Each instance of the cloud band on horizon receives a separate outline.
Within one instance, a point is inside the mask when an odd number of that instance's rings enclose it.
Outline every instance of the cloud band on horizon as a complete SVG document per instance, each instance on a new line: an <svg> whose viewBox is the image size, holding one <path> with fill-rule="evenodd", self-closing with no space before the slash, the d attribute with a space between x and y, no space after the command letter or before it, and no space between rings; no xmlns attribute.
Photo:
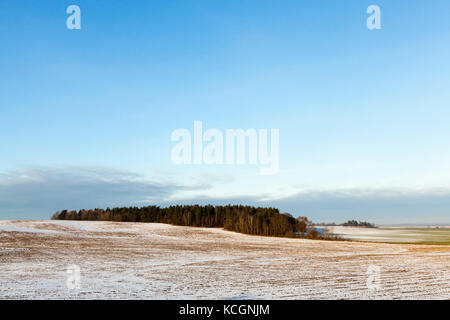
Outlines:
<svg viewBox="0 0 450 320"><path fill-rule="evenodd" d="M0 219L48 219L55 211L64 209L77 210L84 208L101 208L123 206L143 206L153 204L163 206L178 204L239 204L276 207L295 216L307 216L315 222L339 222L351 219L369 220L381 224L450 224L450 216L447 211L450 206L450 190L444 188L438 189L355 189L302 191L286 197L268 200L263 194L259 196L225 197L204 195L211 185L199 183L182 185L177 183L149 181L140 175L132 172L105 168L79 167L53 168L41 168L18 171L11 171L0 175ZM195 191L200 195L193 197L182 197L183 191Z"/></svg>

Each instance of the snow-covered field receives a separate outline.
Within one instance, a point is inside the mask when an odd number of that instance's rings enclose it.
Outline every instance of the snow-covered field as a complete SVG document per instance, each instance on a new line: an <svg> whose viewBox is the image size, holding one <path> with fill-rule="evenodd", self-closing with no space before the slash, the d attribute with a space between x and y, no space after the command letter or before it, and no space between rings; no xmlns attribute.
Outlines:
<svg viewBox="0 0 450 320"><path fill-rule="evenodd" d="M251 236L215 229L182 227L159 224L71 221L0 221L0 299L358 299L450 299L450 246L318 241ZM80 267L79 289L70 289L76 277L66 269L73 264Z"/></svg>

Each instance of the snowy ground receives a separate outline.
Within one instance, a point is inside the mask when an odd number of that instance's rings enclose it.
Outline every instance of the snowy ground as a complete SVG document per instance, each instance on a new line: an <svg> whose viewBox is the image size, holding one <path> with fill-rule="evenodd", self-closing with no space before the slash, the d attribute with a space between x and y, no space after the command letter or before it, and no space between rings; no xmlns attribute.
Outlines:
<svg viewBox="0 0 450 320"><path fill-rule="evenodd" d="M215 229L181 227L158 224L74 221L0 221L0 299L357 299L450 299L450 246L316 241L251 236ZM67 273L67 267L76 264L80 267L80 289L68 289L67 282L74 275ZM377 282L377 268L379 268L379 282Z"/></svg>

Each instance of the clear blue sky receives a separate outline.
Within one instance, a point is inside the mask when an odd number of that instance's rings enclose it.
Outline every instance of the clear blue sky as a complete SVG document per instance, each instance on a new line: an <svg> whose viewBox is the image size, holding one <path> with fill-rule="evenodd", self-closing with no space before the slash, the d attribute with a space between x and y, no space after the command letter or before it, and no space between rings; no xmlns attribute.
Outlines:
<svg viewBox="0 0 450 320"><path fill-rule="evenodd" d="M380 223L450 223L450 2L446 0L422 1L174 1L48 1L3 0L0 8L0 219L48 218L55 210L155 203L244 203L273 206L297 215L306 215L315 221L340 221L351 218L371 220ZM192 129L194 120L202 120L205 128L276 128L280 130L280 173L272 176L260 176L257 168L250 166L174 166L171 161L171 132L178 128ZM366 8L372 4L381 6L382 30L366 29ZM68 30L66 8L72 4L80 5L82 17L81 30Z"/></svg>

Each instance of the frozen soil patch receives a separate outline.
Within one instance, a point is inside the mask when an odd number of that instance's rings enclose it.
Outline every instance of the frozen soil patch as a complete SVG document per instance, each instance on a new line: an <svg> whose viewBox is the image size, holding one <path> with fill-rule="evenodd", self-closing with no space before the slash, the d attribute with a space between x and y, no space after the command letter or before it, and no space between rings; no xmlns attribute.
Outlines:
<svg viewBox="0 0 450 320"><path fill-rule="evenodd" d="M162 224L73 221L0 221L0 299L244 299L248 297L256 299L450 299L450 246L319 241L251 236L216 229L181 227ZM74 264L81 268L80 289L69 290L65 284L68 277L67 267ZM367 270L370 265L380 266L380 289L371 291L367 287Z"/></svg>

